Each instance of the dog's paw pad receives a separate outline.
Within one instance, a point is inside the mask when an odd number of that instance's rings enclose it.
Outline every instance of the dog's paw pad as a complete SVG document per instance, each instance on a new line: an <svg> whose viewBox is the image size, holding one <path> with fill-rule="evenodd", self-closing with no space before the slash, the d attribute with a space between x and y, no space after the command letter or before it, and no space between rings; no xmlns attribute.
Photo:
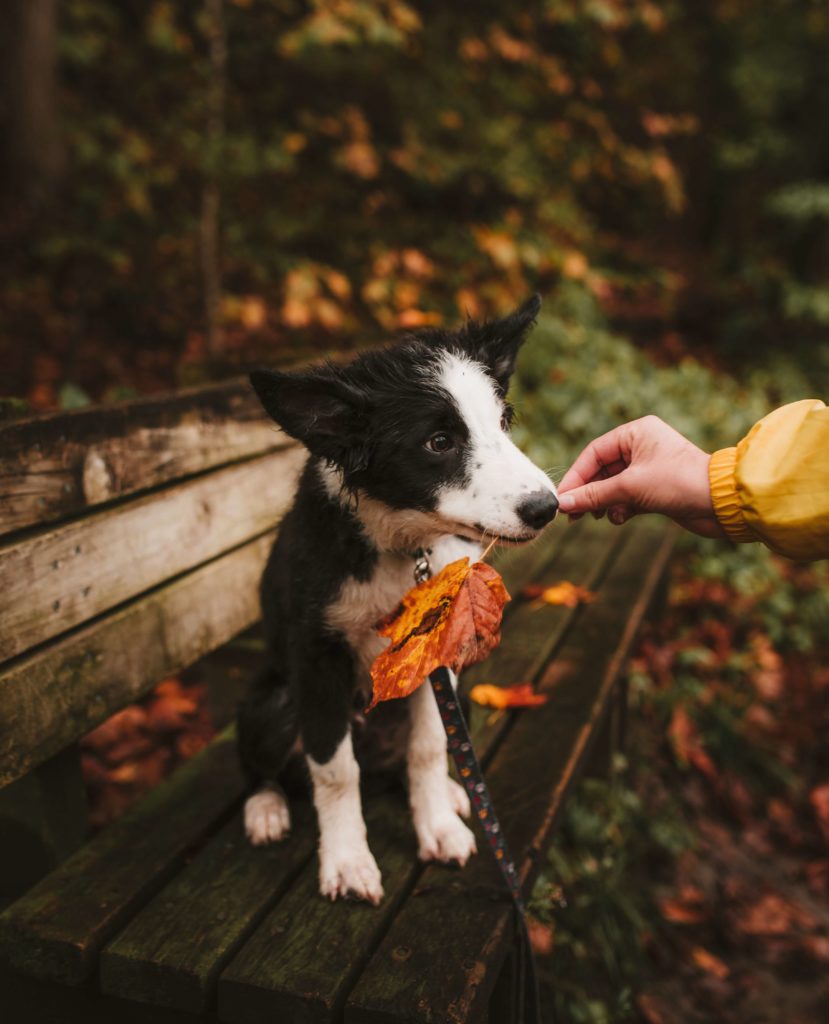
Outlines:
<svg viewBox="0 0 829 1024"><path fill-rule="evenodd" d="M453 779L447 777L447 782L449 790L449 802L453 811L462 817L467 818L471 816L471 807L469 798L464 788Z"/></svg>
<svg viewBox="0 0 829 1024"><path fill-rule="evenodd" d="M437 861L448 864L453 863L463 867L471 855L477 852L475 836L456 814L449 814L435 821L421 824L418 829L419 847L419 859L426 861Z"/></svg>
<svg viewBox="0 0 829 1024"><path fill-rule="evenodd" d="M376 906L381 902L384 894L380 871L369 849L365 847L361 852L339 850L335 853L320 853L320 890L322 895L332 900L339 898L348 898L367 902Z"/></svg>
<svg viewBox="0 0 829 1024"><path fill-rule="evenodd" d="M290 815L287 801L280 789L266 788L249 797L245 804L244 813L245 831L251 843L257 846L279 841L287 835L290 829Z"/></svg>

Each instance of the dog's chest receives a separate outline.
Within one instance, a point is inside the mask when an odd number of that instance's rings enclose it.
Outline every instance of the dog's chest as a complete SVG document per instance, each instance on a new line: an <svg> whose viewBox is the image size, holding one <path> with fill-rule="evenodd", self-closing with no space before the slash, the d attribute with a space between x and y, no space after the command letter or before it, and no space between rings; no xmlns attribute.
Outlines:
<svg viewBox="0 0 829 1024"><path fill-rule="evenodd" d="M373 661L386 645L388 641L377 634L376 623L396 608L404 596L415 585L414 572L415 562L413 557L390 552L381 552L372 578L364 582L349 577L341 588L336 599L328 609L325 618L329 627L344 635L356 657L359 675L358 685L370 693L370 668ZM433 572L437 572L450 562L467 555L474 560L480 553L480 546L451 536L434 543L430 559Z"/></svg>

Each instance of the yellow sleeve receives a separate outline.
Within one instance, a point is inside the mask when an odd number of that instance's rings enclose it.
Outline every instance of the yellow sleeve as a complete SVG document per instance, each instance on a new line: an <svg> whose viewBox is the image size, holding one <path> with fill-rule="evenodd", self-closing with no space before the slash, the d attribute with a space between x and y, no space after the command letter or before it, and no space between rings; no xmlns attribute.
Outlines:
<svg viewBox="0 0 829 1024"><path fill-rule="evenodd" d="M710 460L709 476L714 510L728 537L737 542L759 540L778 553L797 560L805 561L829 557L829 410L822 401L810 399L793 403L776 410L758 422L737 446L716 452Z"/></svg>

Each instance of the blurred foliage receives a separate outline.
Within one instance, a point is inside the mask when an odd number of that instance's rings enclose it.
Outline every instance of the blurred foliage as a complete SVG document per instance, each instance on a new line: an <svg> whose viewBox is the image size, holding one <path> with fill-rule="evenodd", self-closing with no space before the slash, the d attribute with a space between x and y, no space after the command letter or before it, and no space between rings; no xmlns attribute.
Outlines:
<svg viewBox="0 0 829 1024"><path fill-rule="evenodd" d="M298 337L314 348L376 341L397 329L504 311L533 288L555 297L576 282L598 299L606 313L657 345L672 328L686 349L757 357L785 343L786 355L812 360L829 320L828 135L820 130L829 98L829 13L819 0L709 0L691 5L669 0L535 0L516 6L493 0L456 8L424 0L225 0L228 53L225 138L218 153L207 142L210 21L203 7L162 0L65 0L60 9L61 110L68 160L61 201L3 256L0 341L8 350L13 393L31 392L34 406L49 405L67 378L97 398L109 383L137 383L139 390L171 384L204 355L199 230L201 189L209 178L220 182L225 338L229 356L290 357ZM30 353L37 344L60 364L38 368Z"/></svg>

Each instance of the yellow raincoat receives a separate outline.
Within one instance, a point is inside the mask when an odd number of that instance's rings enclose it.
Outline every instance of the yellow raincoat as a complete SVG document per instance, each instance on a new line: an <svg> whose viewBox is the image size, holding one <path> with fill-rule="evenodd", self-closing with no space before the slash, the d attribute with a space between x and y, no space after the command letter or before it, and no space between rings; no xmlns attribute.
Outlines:
<svg viewBox="0 0 829 1024"><path fill-rule="evenodd" d="M796 402L777 409L758 422L737 446L716 452L710 460L709 474L714 510L728 537L737 542L760 540L773 550L792 559L804 561L829 557L829 409L819 400L810 399Z"/></svg>

